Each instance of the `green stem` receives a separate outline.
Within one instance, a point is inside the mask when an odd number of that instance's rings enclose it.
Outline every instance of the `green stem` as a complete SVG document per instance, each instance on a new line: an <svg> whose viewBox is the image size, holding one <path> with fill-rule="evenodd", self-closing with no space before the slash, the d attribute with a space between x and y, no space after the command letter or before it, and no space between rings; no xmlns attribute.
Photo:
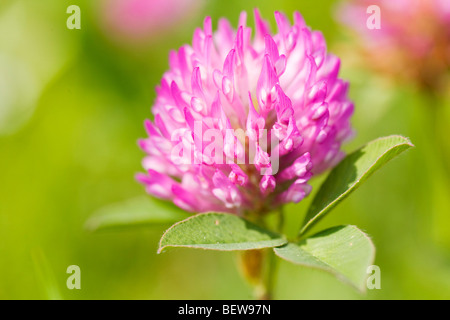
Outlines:
<svg viewBox="0 0 450 320"><path fill-rule="evenodd" d="M276 281L276 277L278 268L278 260L274 253L273 249L270 249L268 253L268 257L267 258L268 262L268 266L267 275L265 281L265 293L264 300L272 300L273 298L273 294Z"/></svg>
<svg viewBox="0 0 450 320"><path fill-rule="evenodd" d="M277 213L278 219L277 232L281 234L283 233L284 223L284 208L282 207L280 207Z"/></svg>
<svg viewBox="0 0 450 320"><path fill-rule="evenodd" d="M278 260L272 248L261 249L245 251L241 253L241 271L244 277L251 286L253 286L255 298L259 300L269 300L273 299L273 293L276 281L276 277L278 268ZM281 207L276 214L278 219L276 229L277 232L282 233L284 225L284 213Z"/></svg>
<svg viewBox="0 0 450 320"><path fill-rule="evenodd" d="M278 265L279 265L278 260L272 248L271 250L270 248L267 259L268 260L267 273L265 281L266 295L268 300L273 299L273 293L277 277ZM277 212L278 224L277 222L277 230L278 234L283 232L284 222L284 210L281 206Z"/></svg>

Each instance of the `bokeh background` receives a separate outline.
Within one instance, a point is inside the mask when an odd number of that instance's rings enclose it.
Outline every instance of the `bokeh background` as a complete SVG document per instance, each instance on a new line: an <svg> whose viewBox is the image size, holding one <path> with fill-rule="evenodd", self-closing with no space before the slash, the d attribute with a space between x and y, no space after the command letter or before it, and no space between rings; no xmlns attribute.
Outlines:
<svg viewBox="0 0 450 320"><path fill-rule="evenodd" d="M137 146L137 139L145 136L143 120L150 117L156 86L167 67L169 50L191 42L194 28L201 26L205 15L211 16L215 24L220 17L226 17L236 27L240 11L247 10L252 26L252 10L257 6L275 31L274 10L281 10L291 17L294 10L300 11L311 28L324 32L330 51L338 53L342 60L341 77L351 81L350 94L356 105L353 122L357 135L344 149L351 150L378 136L399 134L409 137L416 147L387 165L315 227L315 231L338 224L356 224L371 236L377 248L376 264L381 267L381 288L362 295L327 274L281 262L275 294L276 299L450 299L450 185L448 136L450 120L450 96L448 91L434 98L408 83L393 82L364 68L354 66L353 42L347 31L335 18L337 1L298 1L184 0L171 8L172 18L159 19L144 12L134 12L148 23L140 23L128 15L118 1L1 0L0 9L0 299L249 299L253 294L236 269L236 255L227 253L179 249L156 255L158 240L168 225L140 227L91 233L84 228L87 218L105 206L145 194L144 189L133 178L140 171L143 154ZM297 232L312 196L298 204L287 206L287 233ZM67 7L74 4L81 7L81 30L70 30L66 28ZM81 267L81 290L70 290L66 288L67 267L74 264ZM313 186L320 185L321 177L314 180ZM436 136L444 138L438 144Z"/></svg>

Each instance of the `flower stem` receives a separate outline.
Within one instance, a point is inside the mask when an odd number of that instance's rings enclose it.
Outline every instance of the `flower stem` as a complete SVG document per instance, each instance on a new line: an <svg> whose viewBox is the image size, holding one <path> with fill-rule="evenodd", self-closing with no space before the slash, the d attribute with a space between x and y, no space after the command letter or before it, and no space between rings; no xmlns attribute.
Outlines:
<svg viewBox="0 0 450 320"><path fill-rule="evenodd" d="M278 260L272 248L268 248L264 249L260 249L244 251L240 254L240 269L243 276L246 280L253 288L255 298L259 300L269 300L273 299L273 293L276 281L276 277L278 268ZM281 207L277 212L277 217L278 219L276 229L277 232L282 233L284 222L284 213Z"/></svg>
<svg viewBox="0 0 450 320"><path fill-rule="evenodd" d="M273 294L274 288L276 281L276 276L278 268L278 260L272 248L268 253L268 267L265 284L265 293L264 300L272 300L273 298Z"/></svg>
<svg viewBox="0 0 450 320"><path fill-rule="evenodd" d="M241 273L247 282L253 289L255 298L259 299L263 299L264 296L266 296L266 289L264 281L262 281L264 272L263 271L264 262L266 254L265 249L257 249L253 250L244 251L240 253L240 267Z"/></svg>
<svg viewBox="0 0 450 320"><path fill-rule="evenodd" d="M278 268L278 260L272 248L269 250L267 260L268 260L267 273L265 281L266 295L267 300L271 300L273 297L273 293L276 281ZM280 207L277 213L278 222L276 231L279 233L283 233L284 221L284 212L283 207Z"/></svg>

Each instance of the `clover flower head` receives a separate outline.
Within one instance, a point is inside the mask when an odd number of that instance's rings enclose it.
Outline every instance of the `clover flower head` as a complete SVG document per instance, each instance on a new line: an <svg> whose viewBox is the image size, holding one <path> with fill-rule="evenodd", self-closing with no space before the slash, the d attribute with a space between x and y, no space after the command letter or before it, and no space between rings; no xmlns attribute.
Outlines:
<svg viewBox="0 0 450 320"><path fill-rule="evenodd" d="M202 5L202 0L101 0L100 18L103 27L109 36L113 36L116 40L138 42L163 34L170 30L177 21L184 20L194 15Z"/></svg>
<svg viewBox="0 0 450 320"><path fill-rule="evenodd" d="M298 202L311 192L310 178L336 165L342 158L341 144L353 134L350 122L354 107L348 96L348 83L339 78L340 59L327 52L325 39L320 32L310 30L299 13L295 12L293 24L280 12L275 12L278 33L271 33L268 23L261 18L259 12L255 10L255 35L247 24L245 11L241 14L236 31L225 18L218 21L218 30L213 32L211 18L205 18L203 28L195 31L192 44L171 52L169 58L169 70L165 73L157 90L157 97L152 109L154 120L145 122L148 137L138 142L147 155L142 162L147 174L137 174L137 180L144 184L148 193L159 198L170 200L183 209L193 212L215 211L242 214L250 213L263 214L289 202Z"/></svg>
<svg viewBox="0 0 450 320"><path fill-rule="evenodd" d="M394 1L386 0L377 1L376 4L379 9L379 24L377 28L369 28L367 25L370 9L375 2L368 0L353 0L341 5L338 11L338 19L357 33L359 37L367 64L384 73L403 80L413 81L422 87L434 89L443 86L444 76L450 69L450 2L446 0L398 0Z"/></svg>

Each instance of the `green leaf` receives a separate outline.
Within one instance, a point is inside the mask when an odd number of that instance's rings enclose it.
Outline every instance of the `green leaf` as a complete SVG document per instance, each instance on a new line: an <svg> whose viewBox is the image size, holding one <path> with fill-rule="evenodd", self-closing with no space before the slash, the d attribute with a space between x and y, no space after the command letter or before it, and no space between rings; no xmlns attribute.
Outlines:
<svg viewBox="0 0 450 320"><path fill-rule="evenodd" d="M367 144L354 152L350 154L335 167L321 186L314 199L307 213L301 229L300 234L304 233L338 204L355 190L377 170L390 160L409 148L413 146L407 138L400 136L390 136L377 139Z"/></svg>
<svg viewBox="0 0 450 320"><path fill-rule="evenodd" d="M96 213L86 222L85 227L91 231L96 231L102 229L125 227L158 224L170 224L185 218L188 216L184 211L167 202L146 196L125 200L127 201L109 205L101 209Z"/></svg>
<svg viewBox="0 0 450 320"><path fill-rule="evenodd" d="M298 244L290 243L284 246L274 249L275 253L280 257L290 262L311 268L320 269L328 272L334 275L339 279L363 292L366 288L367 270L368 266L373 264L375 253L375 248L369 237L355 226L338 226L323 231L315 235L304 240Z"/></svg>
<svg viewBox="0 0 450 320"><path fill-rule="evenodd" d="M223 213L203 213L191 217L175 224L167 230L161 238L158 253L162 252L167 247L184 247L226 251L237 250L245 250L256 249L280 246L287 242L284 237L262 228L246 220L235 215Z"/></svg>

